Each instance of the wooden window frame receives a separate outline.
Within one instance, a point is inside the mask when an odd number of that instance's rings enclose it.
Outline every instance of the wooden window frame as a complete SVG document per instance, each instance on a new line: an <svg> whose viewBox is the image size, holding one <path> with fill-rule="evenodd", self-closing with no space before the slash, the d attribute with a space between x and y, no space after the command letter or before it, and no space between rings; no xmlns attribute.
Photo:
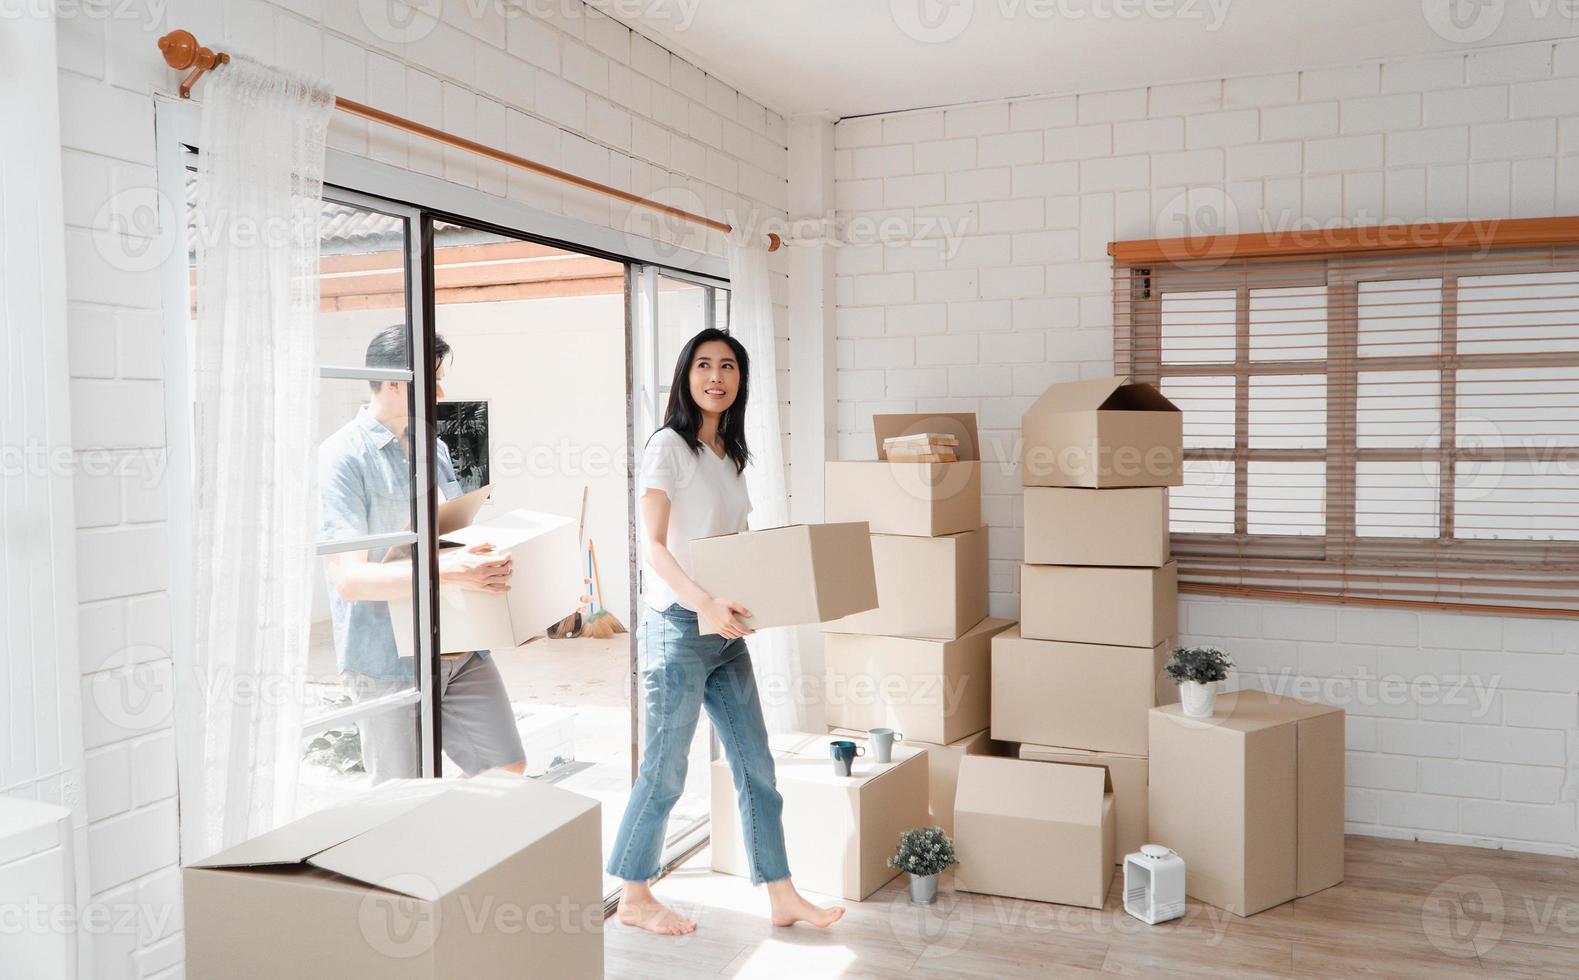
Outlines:
<svg viewBox="0 0 1579 980"><path fill-rule="evenodd" d="M1234 471L1233 532L1175 532L1172 549L1181 562L1181 590L1205 593L1532 616L1579 617L1579 541L1507 540L1457 537L1455 498L1457 468L1462 462L1547 461L1573 447L1479 448L1457 446L1457 371L1505 367L1579 367L1579 341L1568 351L1549 353L1463 353L1458 346L1458 279L1468 276L1579 271L1579 218L1393 227L1387 238L1371 228L1314 232L1112 243L1115 270L1115 371L1152 383L1175 377L1234 377L1234 449L1186 449L1185 460L1232 460ZM1359 376L1381 370L1427 370L1440 374L1437 446L1418 450L1358 447ZM1361 282L1440 278L1441 340L1434 354L1359 355L1359 291ZM1363 461L1435 461L1437 465L1437 536L1361 536L1357 529L1358 464ZM1248 444L1251 376L1321 374L1326 377L1327 444L1318 450L1253 448ZM1253 289L1322 284L1328 289L1325 359L1251 360L1250 296ZM1250 534L1248 467L1257 460L1324 461L1326 485L1322 534ZM1234 360L1167 365L1162 358L1161 307L1164 294L1232 290L1235 296ZM1509 594L1524 583L1530 594Z"/></svg>

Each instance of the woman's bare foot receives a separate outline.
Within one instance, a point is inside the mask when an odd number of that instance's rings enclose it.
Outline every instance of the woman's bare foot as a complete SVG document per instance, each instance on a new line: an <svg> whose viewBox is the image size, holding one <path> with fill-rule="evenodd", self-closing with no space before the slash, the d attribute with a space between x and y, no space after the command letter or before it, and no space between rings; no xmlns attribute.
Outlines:
<svg viewBox="0 0 1579 980"><path fill-rule="evenodd" d="M803 922L819 928L826 928L841 918L845 911L843 907L835 906L825 908L813 904L798 893L789 879L767 884L771 903L771 921L774 926L787 927Z"/></svg>
<svg viewBox="0 0 1579 980"><path fill-rule="evenodd" d="M625 882L622 889L616 918L623 924L659 935L676 936L689 934L697 928L695 923L659 902L645 883Z"/></svg>

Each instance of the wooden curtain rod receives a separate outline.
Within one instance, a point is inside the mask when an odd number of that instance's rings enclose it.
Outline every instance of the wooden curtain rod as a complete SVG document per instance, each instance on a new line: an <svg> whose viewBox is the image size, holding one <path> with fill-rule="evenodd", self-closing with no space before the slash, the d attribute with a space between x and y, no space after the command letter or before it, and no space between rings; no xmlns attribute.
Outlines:
<svg viewBox="0 0 1579 980"><path fill-rule="evenodd" d="M405 131L506 164L728 234L734 231L732 226L689 211L668 205L468 139L341 97L335 97L335 107L350 114ZM229 55L200 45L192 32L177 28L159 38L158 46L168 66L179 71L192 70L179 85L180 98L188 99L194 85L204 74L230 61ZM779 234L768 232L768 251L775 251L785 242Z"/></svg>

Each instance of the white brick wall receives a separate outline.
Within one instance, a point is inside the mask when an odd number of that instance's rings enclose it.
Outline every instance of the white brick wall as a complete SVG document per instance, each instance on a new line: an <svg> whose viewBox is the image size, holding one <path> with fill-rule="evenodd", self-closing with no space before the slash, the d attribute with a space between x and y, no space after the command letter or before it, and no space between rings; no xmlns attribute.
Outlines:
<svg viewBox="0 0 1579 980"><path fill-rule="evenodd" d="M871 457L870 415L892 411L975 410L983 430L985 518L991 527L990 587L993 615L1016 616L1021 510L1016 441L1020 414L1049 383L1113 372L1109 240L1177 236L1180 204L1232 207L1230 230L1259 231L1292 225L1579 214L1579 50L1569 43L1521 45L1425 59L1318 68L1269 75L865 117L836 125L836 195L845 220L884 218L943 245L939 264L919 269L909 240L844 247L836 262L838 449L842 459ZM1246 668L1328 681L1395 676L1369 704L1351 703L1350 830L1579 854L1575 823L1579 754L1575 723L1579 634L1552 623L1194 599L1184 601L1190 635L1228 647ZM1496 684L1489 705L1479 709L1433 699L1432 684L1461 674ZM926 219L944 211L966 222L958 235L944 235ZM929 187L925 198L889 195L889 188ZM1043 135L1039 159L1024 134Z"/></svg>
<svg viewBox="0 0 1579 980"><path fill-rule="evenodd" d="M161 20L150 22L148 5L118 5L119 14L62 15L58 24L74 438L78 457L103 475L82 477L76 510L89 827L87 853L95 902L145 902L152 922L135 935L116 933L95 937L96 977L177 977L181 959L174 740L168 704L155 703L130 731L94 708L128 671L142 670L168 692L170 639L166 518L163 313L157 271L126 271L106 261L91 232L109 224L103 205L117 192L155 187L154 92L173 93L177 78L159 59L154 40L171 26L191 29L204 44L232 48L331 80L340 94L644 195L681 196L677 203L740 224L783 219L787 198L786 124L781 116L597 12L555 4L552 23L491 4L445 3L442 21L405 45L379 40L361 15L381 5L248 0L172 0ZM331 126L331 145L606 227L626 227L625 206L341 115ZM787 365L787 312L780 308L780 365ZM704 247L720 253L723 238L710 232ZM778 304L785 303L782 279L775 283Z"/></svg>

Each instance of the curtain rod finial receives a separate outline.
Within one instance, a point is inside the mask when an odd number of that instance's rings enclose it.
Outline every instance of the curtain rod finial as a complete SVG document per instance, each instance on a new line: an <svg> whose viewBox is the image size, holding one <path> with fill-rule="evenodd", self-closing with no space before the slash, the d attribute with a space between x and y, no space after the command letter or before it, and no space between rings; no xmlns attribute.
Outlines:
<svg viewBox="0 0 1579 980"><path fill-rule="evenodd" d="M160 37L158 41L159 48L168 66L177 70L193 69L191 73L179 86L180 96L184 99L190 97L191 88L202 75L219 64L226 64L230 57L223 52L217 53L209 48L200 45L192 32L182 29L175 29Z"/></svg>

